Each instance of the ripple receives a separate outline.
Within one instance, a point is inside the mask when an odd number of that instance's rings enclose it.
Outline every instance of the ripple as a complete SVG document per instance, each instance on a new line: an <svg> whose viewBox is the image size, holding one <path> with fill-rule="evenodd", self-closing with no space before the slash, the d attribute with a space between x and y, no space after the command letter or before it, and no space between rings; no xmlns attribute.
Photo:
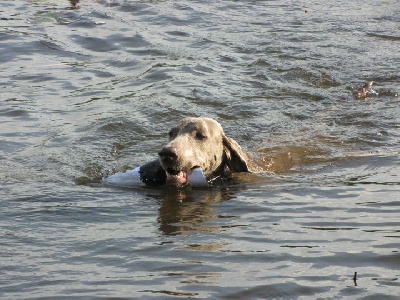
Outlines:
<svg viewBox="0 0 400 300"><path fill-rule="evenodd" d="M0 84L2 99L1 115L0 228L2 232L2 289L5 298L88 297L138 297L247 298L359 298L397 298L399 294L399 220L398 198L399 190L398 53L394 50L398 37L398 17L394 16L392 6L367 3L315 3L309 7L282 1L222 2L199 1L190 3L161 1L80 1L73 10L69 1L15 1L4 2L0 33L1 63ZM172 190L146 187L120 189L100 186L101 173L131 168L157 158L157 152L167 141L167 131L178 119L189 115L214 117L223 125L226 134L238 141L266 171L253 174L235 174L229 183L207 189ZM351 92L371 80L376 81L377 97L354 99Z"/></svg>

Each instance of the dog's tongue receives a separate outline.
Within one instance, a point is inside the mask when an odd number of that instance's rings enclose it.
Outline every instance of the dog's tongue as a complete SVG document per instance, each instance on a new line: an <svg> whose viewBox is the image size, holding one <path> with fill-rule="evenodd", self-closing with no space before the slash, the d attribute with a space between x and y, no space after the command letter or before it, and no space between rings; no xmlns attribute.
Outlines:
<svg viewBox="0 0 400 300"><path fill-rule="evenodd" d="M187 176L186 172L182 171L179 171L177 174L173 174L167 173L168 177L170 177L176 179L185 179L185 181L187 177L186 174Z"/></svg>
<svg viewBox="0 0 400 300"><path fill-rule="evenodd" d="M186 184L187 180L187 176L186 172L182 171L181 171L174 175L169 173L167 173L167 181L174 185L182 185Z"/></svg>
<svg viewBox="0 0 400 300"><path fill-rule="evenodd" d="M200 187L203 186L208 186L208 183L205 177L201 168L197 167L187 172L181 171L174 175L167 173L167 181L171 184L177 186L182 186L188 183L192 186Z"/></svg>

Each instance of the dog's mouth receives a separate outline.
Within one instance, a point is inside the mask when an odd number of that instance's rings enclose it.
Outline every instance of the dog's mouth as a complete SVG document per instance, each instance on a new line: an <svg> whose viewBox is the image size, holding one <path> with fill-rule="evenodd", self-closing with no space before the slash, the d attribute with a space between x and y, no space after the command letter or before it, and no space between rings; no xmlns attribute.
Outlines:
<svg viewBox="0 0 400 300"><path fill-rule="evenodd" d="M179 187L183 186L187 184L187 172L184 170L179 170L171 168L167 168L166 170L167 178L167 183L169 183L171 185Z"/></svg>
<svg viewBox="0 0 400 300"><path fill-rule="evenodd" d="M186 173L186 172L182 170L178 170L171 168L167 168L166 171L168 175L173 176L178 176L182 173Z"/></svg>
<svg viewBox="0 0 400 300"><path fill-rule="evenodd" d="M167 179L167 183L174 186L178 187L182 187L188 184L188 177L192 172L195 169L199 167L195 166L187 170L177 170L172 168L168 168L166 169Z"/></svg>

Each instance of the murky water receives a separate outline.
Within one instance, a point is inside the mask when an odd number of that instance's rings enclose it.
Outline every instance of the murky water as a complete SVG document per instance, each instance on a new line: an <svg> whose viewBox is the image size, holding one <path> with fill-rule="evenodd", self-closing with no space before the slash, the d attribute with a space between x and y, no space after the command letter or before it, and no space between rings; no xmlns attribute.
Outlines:
<svg viewBox="0 0 400 300"><path fill-rule="evenodd" d="M70 1L38 0L7 0L0 3L0 204L0 298L5 299L132 298L295 299L396 299L400 293L400 168L399 149L400 105L399 90L400 8L397 0L375 3L355 0L331 3L314 3L310 1L81 1L74 7ZM165 140L169 127L182 117L200 115L214 118L222 124L226 133L237 140L267 172L237 175L229 186L177 191L160 188L117 189L98 185L101 173L137 166L154 159ZM371 79L379 96L356 99L351 94Z"/></svg>

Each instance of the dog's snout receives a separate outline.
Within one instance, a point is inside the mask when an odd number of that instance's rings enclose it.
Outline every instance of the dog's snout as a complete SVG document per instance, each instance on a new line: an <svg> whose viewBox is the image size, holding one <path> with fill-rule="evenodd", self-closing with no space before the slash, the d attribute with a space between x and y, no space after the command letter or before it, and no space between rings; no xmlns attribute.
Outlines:
<svg viewBox="0 0 400 300"><path fill-rule="evenodd" d="M158 154L163 161L173 161L177 159L177 156L176 151L173 150L173 149L165 147L164 146Z"/></svg>

